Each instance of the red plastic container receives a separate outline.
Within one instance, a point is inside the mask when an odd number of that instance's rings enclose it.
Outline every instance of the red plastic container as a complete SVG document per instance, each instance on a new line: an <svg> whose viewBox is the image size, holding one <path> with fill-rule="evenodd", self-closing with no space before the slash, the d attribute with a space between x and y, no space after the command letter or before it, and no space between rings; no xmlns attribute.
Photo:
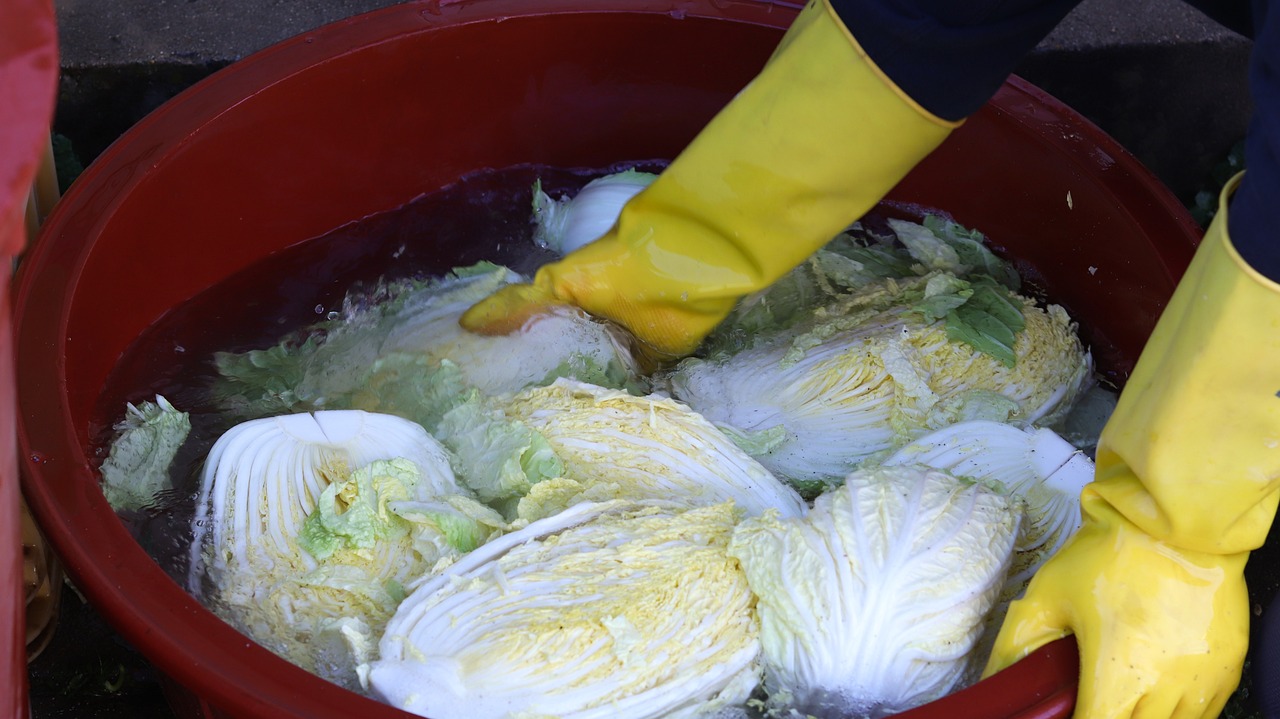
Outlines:
<svg viewBox="0 0 1280 719"><path fill-rule="evenodd" d="M324 683L245 639L174 584L127 533L100 493L89 450L89 418L108 373L131 342L167 310L270 253L441 187L474 170L533 163L570 167L603 167L621 161L672 157L758 71L798 9L790 4L732 0L478 0L403 4L334 24L270 48L226 69L153 112L87 169L53 215L18 277L17 332L24 479L31 503L77 585L119 631L176 681L175 704L182 716L391 718L407 715ZM1104 368L1119 380L1126 376L1193 249L1199 231L1178 203L1137 161L1090 123L1027 84L1013 81L891 194L893 200L949 210L959 222L980 228L1019 262L1022 271L1077 316ZM915 719L1068 716L1075 698L1075 646L1066 639L964 692L908 714Z"/></svg>
<svg viewBox="0 0 1280 719"><path fill-rule="evenodd" d="M12 260L24 247L27 235L24 220L26 205L52 119L58 74L57 38L52 4L47 0L15 0L6 4L0 30L0 683L0 719L23 719L28 718L25 603L17 446L14 430L16 413L9 283Z"/></svg>

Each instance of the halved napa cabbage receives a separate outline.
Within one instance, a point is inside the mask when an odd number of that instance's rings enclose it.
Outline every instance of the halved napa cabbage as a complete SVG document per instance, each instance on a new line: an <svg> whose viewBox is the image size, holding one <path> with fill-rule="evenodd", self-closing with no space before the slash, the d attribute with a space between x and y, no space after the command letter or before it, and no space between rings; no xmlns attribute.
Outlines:
<svg viewBox="0 0 1280 719"><path fill-rule="evenodd" d="M276 347L237 353L219 353L215 358L220 377L213 390L221 408L245 418L298 411L353 408L405 416L434 431L435 422L470 388L491 395L513 392L564 376L620 388L636 380L636 364L629 348L630 338L614 325L596 321L580 310L565 306L535 317L511 335L483 336L462 330L457 321L466 309L501 287L526 278L498 264L481 263L431 281L405 280L348 296L334 317L283 339Z"/></svg>
<svg viewBox="0 0 1280 719"><path fill-rule="evenodd" d="M538 433L563 464L563 478L535 483L519 504L519 517L535 520L582 500L633 499L665 499L696 507L731 500L751 516L773 508L784 516L800 516L806 509L799 495L744 452L710 422L680 403L660 396L640 396L564 379L549 386L525 390L503 405L503 415Z"/></svg>
<svg viewBox="0 0 1280 719"><path fill-rule="evenodd" d="M355 679L357 628L374 637L405 595L402 586L476 546L505 527L500 517L458 487L444 449L417 424L394 416L345 410L288 415L250 421L234 426L215 442L204 467L194 524L189 585L226 618L255 639L303 667L350 686ZM353 652L340 662L325 632L335 630ZM327 652L323 666L318 652Z"/></svg>
<svg viewBox="0 0 1280 719"><path fill-rule="evenodd" d="M881 717L909 709L949 694L965 679L969 660L1006 578L1022 513L1018 503L989 488L927 467L905 465L854 472L838 487L819 495L807 517L787 519L772 513L744 520L735 532L728 553L740 561L759 603L764 684L772 707L824 717Z"/></svg>
<svg viewBox="0 0 1280 719"><path fill-rule="evenodd" d="M669 393L722 428L775 474L813 493L839 480L869 457L956 422L977 419L997 420L1021 427L1051 423L1067 411L1073 398L1092 381L1092 360L1076 336L1074 324L1059 306L1043 307L989 283L973 284L942 272L908 280L887 280L867 286L813 313L809 321L779 332L763 332L750 345L733 352L686 360L660 379ZM965 329L957 330L950 318L979 297L986 298L957 321ZM980 341L969 341L976 327L987 333ZM1003 347L1004 353L978 348Z"/></svg>
<svg viewBox="0 0 1280 719"><path fill-rule="evenodd" d="M521 716L573 719L647 719L710 716L719 708L744 704L758 682L758 629L754 598L739 564L725 552L740 511L731 502L687 510L671 503L582 503L488 543L415 589L389 622L368 675L373 694L395 707L436 719L494 719Z"/></svg>

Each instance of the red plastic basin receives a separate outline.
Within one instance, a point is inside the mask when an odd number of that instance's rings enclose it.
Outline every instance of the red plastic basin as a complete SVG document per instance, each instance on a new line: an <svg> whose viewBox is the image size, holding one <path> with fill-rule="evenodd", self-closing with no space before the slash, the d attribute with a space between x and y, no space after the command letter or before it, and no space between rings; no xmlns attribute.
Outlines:
<svg viewBox="0 0 1280 719"><path fill-rule="evenodd" d="M19 254L26 242L25 217L26 205L52 119L58 76L57 38L52 4L47 0L16 0L6 3L0 25L0 688L0 719L23 719L28 718L25 601L17 445L14 431L16 411L10 296L12 258Z"/></svg>
<svg viewBox="0 0 1280 719"><path fill-rule="evenodd" d="M32 505L77 585L116 628L188 692L174 692L182 716L387 718L408 716L321 681L246 640L171 581L125 530L99 492L89 448L89 418L109 372L132 340L166 311L268 254L441 187L472 171L530 163L570 167L604 167L620 161L673 157L761 66L798 9L794 5L730 0L479 0L455 3L408 3L336 23L272 47L218 73L152 113L105 152L65 196L17 278L17 338L24 481ZM1095 127L1036 89L1016 79L898 187L891 199L949 210L959 222L984 230L1047 294L1077 316L1105 371L1122 382L1192 253L1199 231L1178 203L1138 162ZM910 713L913 718L1067 717L1075 697L1076 649L1068 639L961 693Z"/></svg>

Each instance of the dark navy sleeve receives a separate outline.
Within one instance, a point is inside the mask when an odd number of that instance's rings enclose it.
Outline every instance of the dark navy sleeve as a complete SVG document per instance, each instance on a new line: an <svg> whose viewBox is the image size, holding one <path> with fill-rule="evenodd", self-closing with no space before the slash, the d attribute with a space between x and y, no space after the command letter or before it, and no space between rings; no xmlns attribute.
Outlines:
<svg viewBox="0 0 1280 719"><path fill-rule="evenodd" d="M832 7L867 54L896 85L927 110L943 119L958 120L972 114L994 95L1019 60L1032 50L1080 0L829 0Z"/></svg>
<svg viewBox="0 0 1280 719"><path fill-rule="evenodd" d="M1228 231L1232 242L1243 259L1255 269L1272 280L1280 281L1280 10L1273 7L1268 11L1266 0L1253 0L1253 24L1254 44L1250 58L1249 85L1254 107L1245 142L1245 176L1230 203Z"/></svg>
<svg viewBox="0 0 1280 719"><path fill-rule="evenodd" d="M948 120L958 120L972 114L994 94L1020 60L1034 48L1080 0L828 0L847 28L879 68L901 89L931 113ZM1253 0L1247 11L1243 2L1188 1L1217 20L1254 38L1249 81L1255 109L1246 140L1246 176L1231 202L1229 231L1233 244L1250 265L1269 278L1280 281L1280 11L1266 12L1271 0Z"/></svg>
<svg viewBox="0 0 1280 719"><path fill-rule="evenodd" d="M1254 107L1245 143L1245 176L1230 202L1228 231L1232 242L1243 259L1255 269L1272 280L1280 283L1280 10L1274 1L1253 0L1252 26L1254 43L1250 58L1249 83ZM1270 602L1250 650L1253 657L1253 696L1262 716L1270 719L1280 716L1280 594L1275 594ZM1279 526L1272 528L1267 544L1274 546ZM1274 331L1274 328L1259 327L1260 332Z"/></svg>

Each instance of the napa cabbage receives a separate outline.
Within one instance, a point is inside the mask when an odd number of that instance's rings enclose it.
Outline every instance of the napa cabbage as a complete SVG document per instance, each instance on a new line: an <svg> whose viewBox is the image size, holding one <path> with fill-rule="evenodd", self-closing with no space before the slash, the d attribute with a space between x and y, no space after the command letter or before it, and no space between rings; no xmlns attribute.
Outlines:
<svg viewBox="0 0 1280 719"><path fill-rule="evenodd" d="M433 719L483 719L521 716L572 719L633 719L711 716L721 708L744 704L758 683L759 626L754 609L756 601L741 567L726 551L741 511L730 503L687 509L668 503L612 502L580 504L488 543L413 589L389 622L367 674L372 694L393 706Z"/></svg>
<svg viewBox="0 0 1280 719"><path fill-rule="evenodd" d="M869 457L961 420L987 419L1021 427L1052 423L1065 414L1075 396L1092 381L1092 360L1075 333L1075 325L1060 306L1042 307L989 281L969 282L941 269L923 276L877 281L812 311L807 320L780 331L758 333L751 343L731 351L687 359L654 380L670 394L731 434L771 471L812 493L839 480Z"/></svg>
<svg viewBox="0 0 1280 719"><path fill-rule="evenodd" d="M507 336L486 336L464 331L457 322L466 309L505 285L527 280L507 268L482 262L442 278L425 281L407 280L380 285L371 292L349 294L336 316L287 337L274 347L214 356L220 379L213 390L220 408L244 418L321 409L360 409L409 417L428 428L470 388L490 395L512 392L566 375L604 385L623 387L637 378L629 337L615 326L593 320L581 311L565 306L535 317L519 330Z"/></svg>
<svg viewBox="0 0 1280 719"><path fill-rule="evenodd" d="M954 475L986 483L1024 502L1026 509L1006 592L1010 597L1023 589L1039 566L1062 547L1082 523L1079 494L1093 478L1094 464L1083 452L1048 428L1020 428L997 422L977 420L956 424L928 434L904 446L881 461L880 466L923 465L947 471Z"/></svg>
<svg viewBox="0 0 1280 719"><path fill-rule="evenodd" d="M506 528L502 518L458 486L444 448L416 424L402 418L353 410L335 410L250 420L232 427L213 444L202 474L194 526L188 585L226 618L261 643L303 667L346 685L354 681L359 644L374 637L404 597L404 586L474 548ZM348 662L334 664L334 644L352 649ZM330 656L322 665L316 652L323 650Z"/></svg>
<svg viewBox="0 0 1280 719"><path fill-rule="evenodd" d="M806 507L797 493L759 464L708 421L682 404L662 396L640 396L562 378L549 386L528 389L503 403L502 415L538 433L562 463L562 477L532 485L517 507L520 519L538 519L580 501L616 499L665 499L695 506L731 501L751 515L773 508L784 516L802 515Z"/></svg>
<svg viewBox="0 0 1280 719"><path fill-rule="evenodd" d="M883 717L932 701L956 689L965 678L969 659L1005 580L1021 517L1020 505L981 483L962 480L946 472L912 464L852 472L841 485L818 496L807 516L787 519L772 512L740 522L729 545L729 555L738 559L758 600L765 687L770 705L820 717Z"/></svg>
<svg viewBox="0 0 1280 719"><path fill-rule="evenodd" d="M881 466L929 466L988 486L1023 504L1024 514L1015 543L1009 573L986 620L982 635L970 653L965 683L978 680L1011 602L1021 594L1040 567L1063 547L1083 523L1079 499L1083 487L1093 479L1094 463L1079 449L1048 428L1019 428L1006 424L980 420L959 423L923 436L882 459Z"/></svg>

